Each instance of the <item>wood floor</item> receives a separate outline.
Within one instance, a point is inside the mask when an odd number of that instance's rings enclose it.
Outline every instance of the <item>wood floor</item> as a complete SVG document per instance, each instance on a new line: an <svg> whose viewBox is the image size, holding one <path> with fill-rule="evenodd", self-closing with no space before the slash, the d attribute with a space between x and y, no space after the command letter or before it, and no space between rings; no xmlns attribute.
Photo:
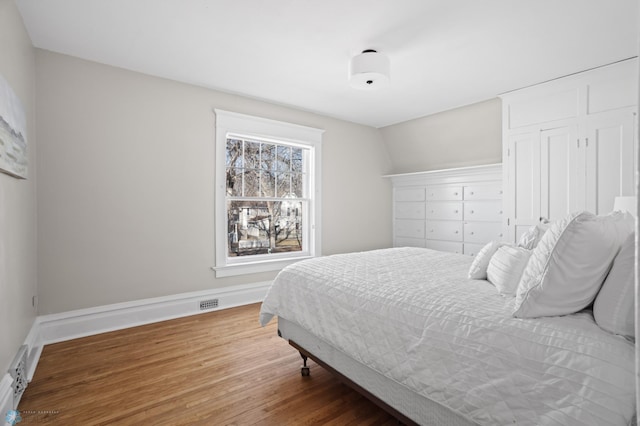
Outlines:
<svg viewBox="0 0 640 426"><path fill-rule="evenodd" d="M277 336L276 320L263 329L258 324L259 304L213 312L49 345L44 349L33 379L22 398L19 407L22 419L18 426L33 424L90 425L309 425L321 424L344 425L397 425L396 420L370 402L341 383L329 373L311 361L311 377L300 376L301 359L298 352Z"/></svg>

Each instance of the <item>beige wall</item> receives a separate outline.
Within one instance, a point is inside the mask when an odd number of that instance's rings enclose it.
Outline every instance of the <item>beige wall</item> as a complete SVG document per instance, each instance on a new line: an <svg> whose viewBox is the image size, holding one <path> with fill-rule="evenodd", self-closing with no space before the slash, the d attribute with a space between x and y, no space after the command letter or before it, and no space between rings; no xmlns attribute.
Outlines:
<svg viewBox="0 0 640 426"><path fill-rule="evenodd" d="M218 279L210 268L214 260L214 121L213 108L217 108L324 129L322 177L323 199L323 254L387 247L391 244L390 184L382 175L390 171L390 164L379 130L317 115L111 67L37 49L38 134L41 140L38 155L39 188L38 192L39 260L38 267L40 304L39 315L113 303L273 279L273 273Z"/></svg>
<svg viewBox="0 0 640 426"><path fill-rule="evenodd" d="M19 180L0 172L0 375L4 374L16 353L24 341L35 317L35 310L32 306L32 296L36 296L36 165L35 96L34 86L35 78L35 53L13 0L0 0L0 73L11 86L23 105L27 119L27 132L29 171L28 180Z"/></svg>
<svg viewBox="0 0 640 426"><path fill-rule="evenodd" d="M497 163L502 163L501 112L501 101L496 98L487 101L466 106L394 125L382 128L381 131L392 162L392 173L404 173Z"/></svg>

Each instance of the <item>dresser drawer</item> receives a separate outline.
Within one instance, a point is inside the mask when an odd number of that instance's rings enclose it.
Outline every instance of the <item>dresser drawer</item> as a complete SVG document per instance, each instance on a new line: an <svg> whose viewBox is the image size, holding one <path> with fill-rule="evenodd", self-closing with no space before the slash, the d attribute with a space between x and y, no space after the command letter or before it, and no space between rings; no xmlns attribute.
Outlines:
<svg viewBox="0 0 640 426"><path fill-rule="evenodd" d="M418 247L425 248L426 246L426 242L424 239L397 237L396 239L395 237L395 242L394 247Z"/></svg>
<svg viewBox="0 0 640 426"><path fill-rule="evenodd" d="M482 185L465 186L463 190L464 200L501 200L503 192L501 185L492 184L492 185L485 184Z"/></svg>
<svg viewBox="0 0 640 426"><path fill-rule="evenodd" d="M399 188L395 190L395 201L399 202L408 201L425 201L425 190L424 186L419 188Z"/></svg>
<svg viewBox="0 0 640 426"><path fill-rule="evenodd" d="M406 219L404 220L395 220L395 237L401 237L425 238L425 220L410 220Z"/></svg>
<svg viewBox="0 0 640 426"><path fill-rule="evenodd" d="M475 257L478 253L484 246L485 244L464 243L463 252L463 254Z"/></svg>
<svg viewBox="0 0 640 426"><path fill-rule="evenodd" d="M458 221L428 221L426 225L426 238L430 239L452 241L462 241L463 233L462 222Z"/></svg>
<svg viewBox="0 0 640 426"><path fill-rule="evenodd" d="M431 187L426 187L426 200L442 200L449 201L462 200L463 192L463 188L460 186L435 186Z"/></svg>
<svg viewBox="0 0 640 426"><path fill-rule="evenodd" d="M474 243L486 243L493 240L502 240L503 233L502 230L502 224L498 222L464 222L464 241Z"/></svg>
<svg viewBox="0 0 640 426"><path fill-rule="evenodd" d="M463 204L462 202L428 202L426 206L426 219L445 220L462 220Z"/></svg>
<svg viewBox="0 0 640 426"><path fill-rule="evenodd" d="M471 201L469 202L465 202L464 207L464 217L465 221L490 221L501 222L502 218L502 201Z"/></svg>
<svg viewBox="0 0 640 426"><path fill-rule="evenodd" d="M397 202L395 208L395 217L398 219L425 219L425 202Z"/></svg>
<svg viewBox="0 0 640 426"><path fill-rule="evenodd" d="M463 244L461 243L442 241L426 240L426 248L442 251L455 253L462 254L463 250Z"/></svg>

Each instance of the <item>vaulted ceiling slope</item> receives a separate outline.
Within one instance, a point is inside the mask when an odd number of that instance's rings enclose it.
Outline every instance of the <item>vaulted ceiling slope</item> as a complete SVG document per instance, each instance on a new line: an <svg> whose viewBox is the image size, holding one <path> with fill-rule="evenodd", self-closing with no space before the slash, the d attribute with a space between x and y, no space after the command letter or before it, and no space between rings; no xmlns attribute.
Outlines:
<svg viewBox="0 0 640 426"><path fill-rule="evenodd" d="M33 43L37 47L148 74L268 101L375 127L381 127L492 98L504 92L635 56L638 52L638 0L232 0L16 0ZM348 85L348 61L365 49L374 49L387 55L391 62L391 85L376 92L357 90Z"/></svg>

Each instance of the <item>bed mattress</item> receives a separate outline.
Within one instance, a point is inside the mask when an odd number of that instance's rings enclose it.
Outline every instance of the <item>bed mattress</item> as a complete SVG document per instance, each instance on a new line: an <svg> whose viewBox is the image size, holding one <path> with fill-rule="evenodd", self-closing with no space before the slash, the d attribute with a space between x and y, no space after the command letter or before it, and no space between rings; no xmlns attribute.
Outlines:
<svg viewBox="0 0 640 426"><path fill-rule="evenodd" d="M634 344L599 328L588 311L566 316L535 319L518 319L511 316L514 299L501 297L491 284L483 280L467 280L466 275L471 262L469 257L419 248L396 248L310 259L287 267L278 275L263 302L260 319L264 326L274 315L294 323L359 363L413 392L446 407L457 415L477 424L560 425L628 425L635 414Z"/></svg>

